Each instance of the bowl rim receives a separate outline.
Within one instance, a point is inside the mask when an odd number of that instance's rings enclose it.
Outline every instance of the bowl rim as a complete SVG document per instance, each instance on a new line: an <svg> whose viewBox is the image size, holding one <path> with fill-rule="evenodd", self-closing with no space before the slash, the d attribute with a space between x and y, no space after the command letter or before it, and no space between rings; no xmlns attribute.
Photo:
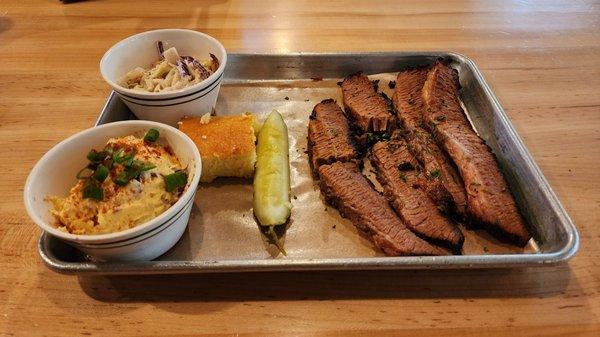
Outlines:
<svg viewBox="0 0 600 337"><path fill-rule="evenodd" d="M143 234L168 220L186 205L190 198L194 197L198 186L202 167L201 156L194 142L183 132L167 124L144 120L130 120L110 123L86 129L79 132L63 140L54 146L40 158L30 172L25 183L23 196L26 210L31 219L44 231L63 240L79 243L87 243L108 244L118 240L126 240ZM32 177L42 171L44 163L58 152L64 145L93 132L99 132L99 130L113 128L122 125L140 126L149 128L154 127L170 130L176 137L180 137L188 146L192 152L194 160L196 163L193 176L186 189L177 201L165 211L149 221L140 224L132 228L112 233L100 234L74 234L61 231L41 218L33 204L33 199L31 191L35 188L32 185Z"/></svg>
<svg viewBox="0 0 600 337"><path fill-rule="evenodd" d="M139 99L175 99L190 92L207 86L207 83L211 83L223 73L227 62L227 53L221 42L215 38L205 33L189 29L168 28L166 29L161 29L145 31L137 34L131 35L119 41L110 47L103 55L99 63L100 71L102 77L116 92L136 97ZM123 46L133 40L146 35L151 35L166 32L174 32L180 34L191 34L214 42L221 51L223 56L219 63L219 68L207 78L193 85L183 88L175 90L155 93L153 92L146 92L129 89L123 87L111 79L105 74L104 70L109 58L116 48Z"/></svg>

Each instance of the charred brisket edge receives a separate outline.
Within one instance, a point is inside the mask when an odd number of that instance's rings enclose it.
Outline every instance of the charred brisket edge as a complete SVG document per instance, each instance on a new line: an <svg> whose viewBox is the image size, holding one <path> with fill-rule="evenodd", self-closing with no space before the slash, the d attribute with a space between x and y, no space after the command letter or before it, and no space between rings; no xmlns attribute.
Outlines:
<svg viewBox="0 0 600 337"><path fill-rule="evenodd" d="M361 159L365 157L374 143L370 144L366 138L368 133L390 133L397 129L400 122L394 113L396 110L390 110L390 106L393 109L393 101L382 92L378 92L378 88L374 87L375 92L381 96L386 100L386 104L389 114L394 117L393 122L388 125L388 130L375 132L363 132L356 122L356 119L347 111L351 109L343 102L343 111L348 121L350 128L351 141L357 153L357 159ZM344 77L340 84L353 77L361 76L366 74L361 70Z"/></svg>
<svg viewBox="0 0 600 337"><path fill-rule="evenodd" d="M320 166L331 164L339 160L327 160L326 162L319 164L319 167L314 167L312 157L312 150L313 144L307 133L307 149L309 160L309 166L311 170L313 178L319 179L319 175L318 170ZM343 109L338 106L346 118L349 128L349 135L348 139L349 143L354 149L356 154L356 158L348 160L347 162L354 162L359 164L359 159L362 157L355 142L353 135L352 125L349 120L347 115ZM329 98L323 100L314 107L309 117L312 120L316 119L316 113L315 109L318 104L323 103L333 103L337 105L337 101L333 98Z"/></svg>
<svg viewBox="0 0 600 337"><path fill-rule="evenodd" d="M363 225L358 226L356 222L349 219L343 210L340 206L339 199L329 188L324 182L325 181L320 181L319 185L320 185L321 194L322 194L326 202L337 210L342 217L343 218L347 219L352 222L355 227L364 235L366 235L375 246L375 247L381 251L381 248L377 247L371 239L372 233L368 228L361 226Z"/></svg>
<svg viewBox="0 0 600 337"><path fill-rule="evenodd" d="M526 240L524 241L518 236L507 232L498 226L492 224L487 222L478 221L481 227L485 230L495 238L502 242L510 243L519 247L525 247L531 238L531 237ZM528 225L528 222L523 218L525 226L531 236L531 232Z"/></svg>
<svg viewBox="0 0 600 337"><path fill-rule="evenodd" d="M379 90L379 86L378 85L380 80L375 80L370 82L373 84L373 88L375 92L385 99L388 104L388 107L390 106L391 100L385 93L385 92ZM356 77L364 75L368 77L362 70L356 72L346 76L341 82L342 83L349 79L353 77ZM389 112L393 115L389 110L388 108L388 113Z"/></svg>
<svg viewBox="0 0 600 337"><path fill-rule="evenodd" d="M343 78L342 83L346 81L348 79L354 77L360 76L364 74L365 73L361 70L358 71L350 74Z"/></svg>
<svg viewBox="0 0 600 337"><path fill-rule="evenodd" d="M460 237L459 241L455 244L445 240L437 239L427 236L414 230L407 226L410 231L418 237L423 240L434 245L445 248L449 250L455 255L462 255L462 249L465 239L464 234L460 230L457 225L458 224L453 223L454 227L454 232L458 233ZM394 205L394 200L392 195L387 184L382 184L385 192L384 196L392 208L395 213L400 217L403 222L405 222L400 215L398 211Z"/></svg>

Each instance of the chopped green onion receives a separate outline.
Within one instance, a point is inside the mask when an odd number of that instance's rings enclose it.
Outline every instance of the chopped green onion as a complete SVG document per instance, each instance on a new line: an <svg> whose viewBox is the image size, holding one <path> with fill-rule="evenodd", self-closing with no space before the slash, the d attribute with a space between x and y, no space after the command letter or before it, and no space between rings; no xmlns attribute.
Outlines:
<svg viewBox="0 0 600 337"><path fill-rule="evenodd" d="M114 147L113 149L112 145L107 145L104 149L103 151L107 153L109 155L107 156L112 156L114 152Z"/></svg>
<svg viewBox="0 0 600 337"><path fill-rule="evenodd" d="M121 158L121 162L120 163L126 167L131 167L133 163L134 158L134 154L130 154Z"/></svg>
<svg viewBox="0 0 600 337"><path fill-rule="evenodd" d="M187 173L186 171L180 170L166 176L164 176L165 185L166 187L166 191L171 192L180 187L182 187L186 185L188 180Z"/></svg>
<svg viewBox="0 0 600 337"><path fill-rule="evenodd" d="M105 151L101 151L99 152L93 149L87 154L87 158L90 162L94 163L101 162L107 157L108 153Z"/></svg>
<svg viewBox="0 0 600 337"><path fill-rule="evenodd" d="M124 167L126 168L113 179L116 185L122 186L126 186L132 179L137 179L142 172L152 169L156 167L154 164L136 160L132 160L131 165Z"/></svg>
<svg viewBox="0 0 600 337"><path fill-rule="evenodd" d="M96 170L94 173L93 178L99 182L102 182L108 177L109 173L109 169L105 166L101 164L96 168Z"/></svg>
<svg viewBox="0 0 600 337"><path fill-rule="evenodd" d="M157 141L159 137L159 131L153 128L152 128L148 130L144 137L144 141L146 142L153 143Z"/></svg>
<svg viewBox="0 0 600 337"><path fill-rule="evenodd" d="M136 168L141 172L153 169L154 168L156 168L156 165L152 164L152 163L140 161L138 160L134 160L132 166Z"/></svg>
<svg viewBox="0 0 600 337"><path fill-rule="evenodd" d="M103 193L103 189L99 186L94 183L90 180L88 180L85 185L83 191L83 198L86 199L93 199L98 201L102 201L104 196Z"/></svg>
<svg viewBox="0 0 600 337"><path fill-rule="evenodd" d="M118 150L113 154L113 161L116 163L121 164L124 166L128 167L132 166L134 158L136 152L137 151L133 150L125 155L123 155L123 150L122 148Z"/></svg>
<svg viewBox="0 0 600 337"><path fill-rule="evenodd" d="M120 186L126 186L132 178L128 171L123 171L117 175L113 180L115 183L116 184Z"/></svg>
<svg viewBox="0 0 600 337"><path fill-rule="evenodd" d="M91 177L93 175L94 171L88 167L86 166L77 173L76 176L77 179L87 179Z"/></svg>
<svg viewBox="0 0 600 337"><path fill-rule="evenodd" d="M118 149L112 153L112 158L113 162L118 163L119 163L119 160L123 152L123 150L124 149L120 148Z"/></svg>

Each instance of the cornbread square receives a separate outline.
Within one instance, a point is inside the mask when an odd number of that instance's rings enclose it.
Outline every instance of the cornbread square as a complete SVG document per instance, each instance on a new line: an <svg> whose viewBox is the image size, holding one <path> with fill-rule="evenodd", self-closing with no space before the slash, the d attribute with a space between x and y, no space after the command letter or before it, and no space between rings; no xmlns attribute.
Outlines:
<svg viewBox="0 0 600 337"><path fill-rule="evenodd" d="M253 177L256 158L256 143L255 129L256 119L251 113L238 116L215 116L205 115L201 117L186 117L179 122L179 129L190 137L195 143L201 155L202 165L201 182L210 182L219 177L238 177L249 178Z"/></svg>

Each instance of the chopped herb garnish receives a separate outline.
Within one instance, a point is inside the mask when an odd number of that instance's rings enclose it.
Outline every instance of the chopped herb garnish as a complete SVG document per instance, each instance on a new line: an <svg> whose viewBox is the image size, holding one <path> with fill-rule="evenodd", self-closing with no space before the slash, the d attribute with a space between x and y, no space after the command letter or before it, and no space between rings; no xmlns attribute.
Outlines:
<svg viewBox="0 0 600 337"><path fill-rule="evenodd" d="M131 167L133 164L134 158L134 154L130 154L123 157L122 156L122 161L120 162L123 166L127 167Z"/></svg>
<svg viewBox="0 0 600 337"><path fill-rule="evenodd" d="M159 137L159 131L153 128L152 128L148 130L144 137L144 141L146 142L153 143L157 141Z"/></svg>
<svg viewBox="0 0 600 337"><path fill-rule="evenodd" d="M112 156L112 158L113 162L118 163L124 150L122 149L124 148L120 148L115 151L113 151Z"/></svg>
<svg viewBox="0 0 600 337"><path fill-rule="evenodd" d="M100 163L96 169L93 175L93 178L99 182L103 182L108 176L109 174L109 169L105 166L101 164Z"/></svg>
<svg viewBox="0 0 600 337"><path fill-rule="evenodd" d="M138 160L134 160L133 163L133 167L137 168L141 172L153 169L154 168L156 168L156 165L152 164L152 163L140 161Z"/></svg>
<svg viewBox="0 0 600 337"><path fill-rule="evenodd" d="M438 178L440 177L440 173L439 169L436 169L436 170L429 172L430 177L434 178Z"/></svg>
<svg viewBox="0 0 600 337"><path fill-rule="evenodd" d="M438 115L435 119L436 121L440 121L440 122L445 120L446 118L446 116L444 115Z"/></svg>
<svg viewBox="0 0 600 337"><path fill-rule="evenodd" d="M87 179L91 177L93 175L94 171L88 167L86 165L86 167L82 169L76 174L76 178L79 179Z"/></svg>
<svg viewBox="0 0 600 337"><path fill-rule="evenodd" d="M407 174L401 173L400 174L401 179L405 182L407 182L408 179L406 175Z"/></svg>
<svg viewBox="0 0 600 337"><path fill-rule="evenodd" d="M376 143L378 141L389 140L390 138L390 134L386 132L379 132L375 133L367 133L367 139L370 144Z"/></svg>
<svg viewBox="0 0 600 337"><path fill-rule="evenodd" d="M398 169L401 171L406 171L415 169L414 168L414 166L409 162L406 161L398 165Z"/></svg>
<svg viewBox="0 0 600 337"><path fill-rule="evenodd" d="M121 186L125 186L133 179L138 179L141 173L141 172L149 170L155 168L156 166L150 163L135 160L129 167L125 167L125 170L118 174L113 180L117 185Z"/></svg>
<svg viewBox="0 0 600 337"><path fill-rule="evenodd" d="M115 150L112 146L113 145L108 145L104 148L103 152L104 151L106 152L108 156L112 157L113 154Z"/></svg>
<svg viewBox="0 0 600 337"><path fill-rule="evenodd" d="M126 167L128 167L132 166L134 158L136 151L134 150L129 153L125 155L123 155L123 149L121 148L114 153L112 158L115 163L121 164Z"/></svg>
<svg viewBox="0 0 600 337"><path fill-rule="evenodd" d="M101 162L108 156L108 153L105 151L97 151L93 149L87 154L87 158L90 162L94 163Z"/></svg>
<svg viewBox="0 0 600 337"><path fill-rule="evenodd" d="M339 133L337 129L331 129L330 131L333 137L336 137L338 134Z"/></svg>
<svg viewBox="0 0 600 337"><path fill-rule="evenodd" d="M182 187L186 185L188 180L187 173L186 171L180 170L166 176L164 176L165 185L166 191L171 192L175 190L180 187Z"/></svg>
<svg viewBox="0 0 600 337"><path fill-rule="evenodd" d="M91 180L88 180L84 186L83 191L83 198L86 199L93 199L98 201L102 201L103 199L103 189Z"/></svg>
<svg viewBox="0 0 600 337"><path fill-rule="evenodd" d="M132 178L128 171L122 171L116 176L115 177L113 180L115 183L116 184L120 186L126 186Z"/></svg>

